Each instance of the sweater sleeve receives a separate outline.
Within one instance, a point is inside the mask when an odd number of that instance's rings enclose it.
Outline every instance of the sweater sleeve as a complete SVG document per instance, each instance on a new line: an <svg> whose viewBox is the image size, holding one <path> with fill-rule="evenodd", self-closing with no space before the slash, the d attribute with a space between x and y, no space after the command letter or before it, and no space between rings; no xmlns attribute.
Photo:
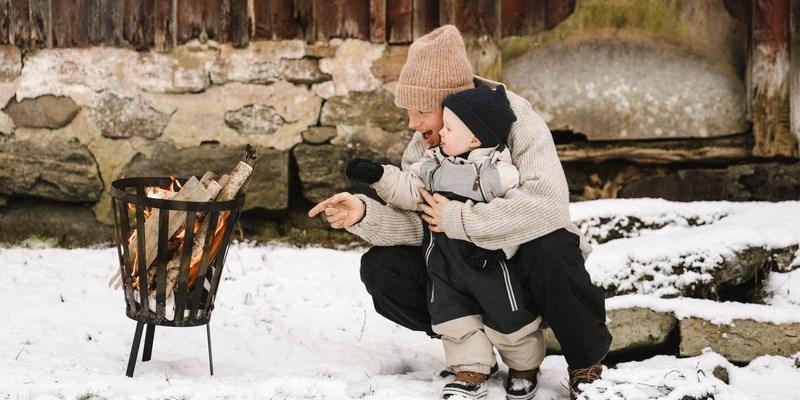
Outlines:
<svg viewBox="0 0 800 400"><path fill-rule="evenodd" d="M510 190L502 197L498 197L487 203L480 203L451 201L446 204L442 217L445 232L449 238L467 240L487 249L498 249L522 244L559 229L571 225L568 206L569 196L566 178L557 155L554 143L545 122L534 111L525 99L509 91L508 96L517 119L513 125L507 141L513 161L520 173L520 186Z"/></svg>
<svg viewBox="0 0 800 400"><path fill-rule="evenodd" d="M366 207L364 216L360 222L345 229L360 237L371 244L377 246L387 246L404 245L421 246L423 237L423 231L422 220L416 212L403 210L390 206L382 204L362 194L355 195L363 201Z"/></svg>

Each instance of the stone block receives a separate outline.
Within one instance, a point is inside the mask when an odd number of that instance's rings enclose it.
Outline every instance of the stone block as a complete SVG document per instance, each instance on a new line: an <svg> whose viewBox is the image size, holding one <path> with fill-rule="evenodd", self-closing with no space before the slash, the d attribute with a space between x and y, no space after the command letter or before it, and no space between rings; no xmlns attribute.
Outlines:
<svg viewBox="0 0 800 400"><path fill-rule="evenodd" d="M172 176L188 178L193 175L199 177L207 171L212 171L219 175L228 174L244 156L244 147L210 144L187 148L177 149L173 145L154 142L148 156L143 155L130 163L123 173L123 177L148 176ZM257 209L282 210L288 208L289 172L288 152L265 148L257 148L259 160L247 192L245 210Z"/></svg>
<svg viewBox="0 0 800 400"><path fill-rule="evenodd" d="M302 135L304 142L312 144L322 144L328 142L336 136L336 129L332 127L311 127L302 133Z"/></svg>
<svg viewBox="0 0 800 400"><path fill-rule="evenodd" d="M22 63L21 52L19 48L15 46L9 46L0 46L0 82L7 82L12 81L20 75L22 67Z"/></svg>
<svg viewBox="0 0 800 400"><path fill-rule="evenodd" d="M332 126L343 125L373 125L387 131L401 131L407 129L407 113L394 104L394 94L382 89L372 92L352 92L345 96L339 96L329 99L322 107L320 118L321 125Z"/></svg>
<svg viewBox="0 0 800 400"><path fill-rule="evenodd" d="M258 104L250 105L234 110L226 112L224 117L226 125L240 133L250 135L261 135L272 134L278 131L285 122L283 118L279 115L273 107Z"/></svg>
<svg viewBox="0 0 800 400"><path fill-rule="evenodd" d="M304 56L304 43L298 39L290 41L266 41L252 42L246 49L235 49L228 45L223 45L219 56L210 67L211 80L216 84L220 84L232 82L251 83L271 83L283 80L295 83L308 84L330 80L329 76L321 72L318 59Z"/></svg>
<svg viewBox="0 0 800 400"><path fill-rule="evenodd" d="M29 197L37 197L68 202L96 202L104 188L95 159L87 148L76 140L70 140L54 137L46 141L8 138L0 138L0 190L0 194L11 196L19 195Z"/></svg>
<svg viewBox="0 0 800 400"><path fill-rule="evenodd" d="M737 319L727 325L717 325L706 320L698 318L688 318L680 320L680 330L681 334L680 351L681 356L696 356L702 354L702 350L708 347L732 362L748 363L761 355L779 355L789 358L800 351L800 324L796 323L784 324L774 324L749 320Z"/></svg>
<svg viewBox="0 0 800 400"><path fill-rule="evenodd" d="M142 137L148 139L154 139L161 136L170 118L171 114L157 111L141 98L133 98L107 91L97 93L89 110L88 117L101 132L103 136L111 138L119 138Z"/></svg>
<svg viewBox="0 0 800 400"><path fill-rule="evenodd" d="M105 245L113 243L114 237L113 227L99 223L95 218L94 214L88 206L41 199L28 199L9 200L7 205L0 206L0 243L18 243L30 239L41 241L45 241L48 245L64 247L83 247L97 245Z"/></svg>
<svg viewBox="0 0 800 400"><path fill-rule="evenodd" d="M670 335L678 325L678 319L671 313L660 313L646 308L635 307L631 308L607 310L607 326L613 337L609 352L647 351L649 349L659 349L666 345ZM545 341L548 351L559 353L561 349L550 328L544 330Z"/></svg>
<svg viewBox="0 0 800 400"><path fill-rule="evenodd" d="M45 95L34 99L25 99L21 101L12 100L5 106L4 110L13 121L17 127L57 129L61 128L69 124L76 115L80 112L80 108L71 98L58 96Z"/></svg>

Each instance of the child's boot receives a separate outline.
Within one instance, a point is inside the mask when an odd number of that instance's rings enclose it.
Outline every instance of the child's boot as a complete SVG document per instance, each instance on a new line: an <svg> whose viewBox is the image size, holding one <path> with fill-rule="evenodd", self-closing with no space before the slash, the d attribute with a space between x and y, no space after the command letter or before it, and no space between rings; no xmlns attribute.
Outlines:
<svg viewBox="0 0 800 400"><path fill-rule="evenodd" d="M454 381L445 385L442 394L442 399L448 399L452 397L461 397L472 400L482 399L486 398L488 391L485 383L488 375L480 373L467 371L462 371L457 374Z"/></svg>

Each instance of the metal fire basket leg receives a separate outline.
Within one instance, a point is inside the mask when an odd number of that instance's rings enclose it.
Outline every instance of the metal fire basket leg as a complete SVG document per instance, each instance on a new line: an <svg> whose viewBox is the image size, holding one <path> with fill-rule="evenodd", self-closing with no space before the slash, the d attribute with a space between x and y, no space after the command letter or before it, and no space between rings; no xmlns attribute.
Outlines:
<svg viewBox="0 0 800 400"><path fill-rule="evenodd" d="M244 204L244 194L231 201L209 202L191 202L150 198L146 193L149 188L167 189L172 182L172 178L128 178L114 181L111 188L112 202L115 220L115 234L122 277L127 316L137 322L127 368L126 375L132 378L145 324L147 327L142 358L144 363L151 359L156 325L177 327L206 326L210 374L213 375L213 360L210 333L210 319L232 233ZM184 226L194 228L184 230L182 239L170 231L170 218ZM148 218L157 216L157 230L146 224ZM157 245L153 245L154 238L147 239L147 235L157 235ZM206 237L194 236L203 231ZM201 226L207 226L207 230L197 229Z"/></svg>

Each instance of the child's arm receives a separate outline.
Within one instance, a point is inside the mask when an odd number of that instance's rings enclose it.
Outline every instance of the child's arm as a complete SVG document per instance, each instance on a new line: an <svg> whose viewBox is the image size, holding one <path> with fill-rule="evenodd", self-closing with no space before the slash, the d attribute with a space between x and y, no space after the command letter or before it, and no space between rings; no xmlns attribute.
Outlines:
<svg viewBox="0 0 800 400"><path fill-rule="evenodd" d="M402 170L395 166L391 165L383 165L384 170L381 179L373 184L372 186L380 197L387 203L401 209L416 211L422 199L418 189L424 187L424 182L419 174L420 166L427 159L423 159L411 165L407 170Z"/></svg>
<svg viewBox="0 0 800 400"><path fill-rule="evenodd" d="M366 159L356 158L349 163L346 170L346 176L350 179L369 184L386 203L401 209L414 211L418 210L417 204L422 201L418 189L424 186L420 171L421 165L432 159L424 158L408 166L407 170L402 170L392 165L381 165Z"/></svg>

